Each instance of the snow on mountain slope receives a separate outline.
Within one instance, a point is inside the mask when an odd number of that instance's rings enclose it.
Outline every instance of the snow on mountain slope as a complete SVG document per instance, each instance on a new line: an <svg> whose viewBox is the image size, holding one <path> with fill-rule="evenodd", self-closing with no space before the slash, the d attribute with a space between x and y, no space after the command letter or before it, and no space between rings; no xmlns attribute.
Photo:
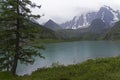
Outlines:
<svg viewBox="0 0 120 80"><path fill-rule="evenodd" d="M93 12L85 14L83 14L79 16L75 16L73 19L62 24L61 23L62 28L67 29L72 29L85 28L89 26L90 26L91 22L95 19L101 19L104 23L105 21L106 25L111 26L113 26L115 22L119 21L120 19L120 12L118 10L116 11L111 8L108 6L103 6L103 8L102 6L98 12Z"/></svg>

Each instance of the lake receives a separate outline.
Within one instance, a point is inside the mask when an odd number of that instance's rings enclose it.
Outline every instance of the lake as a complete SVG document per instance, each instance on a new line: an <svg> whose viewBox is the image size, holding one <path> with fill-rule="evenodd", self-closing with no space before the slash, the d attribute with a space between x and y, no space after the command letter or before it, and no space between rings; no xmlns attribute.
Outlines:
<svg viewBox="0 0 120 80"><path fill-rule="evenodd" d="M17 69L17 73L18 75L31 74L33 70L34 71L38 69L38 68L42 68L51 67L52 63L57 63L58 61L61 65L62 64L66 65L79 63L84 61L88 59L92 59L105 57L109 57L116 56L120 55L120 42L106 41L76 41L74 42L69 42L57 43L47 44L45 45L46 49L45 51L41 51L42 55L46 56L45 57L45 59L43 59L36 57L36 60L34 64L32 65L24 65L19 64Z"/></svg>

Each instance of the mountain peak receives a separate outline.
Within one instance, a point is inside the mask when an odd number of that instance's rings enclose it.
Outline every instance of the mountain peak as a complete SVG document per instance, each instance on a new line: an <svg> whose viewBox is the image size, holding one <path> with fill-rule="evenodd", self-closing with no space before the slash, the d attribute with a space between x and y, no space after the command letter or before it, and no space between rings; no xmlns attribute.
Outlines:
<svg viewBox="0 0 120 80"><path fill-rule="evenodd" d="M104 5L103 7L109 10L113 10L110 6Z"/></svg>
<svg viewBox="0 0 120 80"><path fill-rule="evenodd" d="M60 25L65 29L75 29L88 27L92 22L94 20L99 18L100 19L108 26L112 26L111 27L115 24L114 23L120 20L120 12L117 10L115 10L108 6L104 5L104 6L100 8L98 12L90 12L92 13L88 12L87 14L83 14L79 16L76 17L76 16L71 20L66 22Z"/></svg>
<svg viewBox="0 0 120 80"><path fill-rule="evenodd" d="M104 21L100 19L96 19L94 20L93 20L91 24L88 28L90 32L95 33L101 33L102 30L108 29L109 26L105 25L107 24L103 22Z"/></svg>
<svg viewBox="0 0 120 80"><path fill-rule="evenodd" d="M51 24L51 22L54 23L56 23L51 19L49 19L46 23L50 22Z"/></svg>
<svg viewBox="0 0 120 80"><path fill-rule="evenodd" d="M51 19L50 19L43 25L46 27L50 29L55 31L58 30L62 29L58 24Z"/></svg>
<svg viewBox="0 0 120 80"><path fill-rule="evenodd" d="M117 12L110 7L105 5L101 7L99 11L103 12L107 12L105 11L109 12L108 11L111 12L111 11L115 12Z"/></svg>
<svg viewBox="0 0 120 80"><path fill-rule="evenodd" d="M115 12L118 13L119 13L119 10L115 10L109 6L105 5L99 9L101 10L102 9Z"/></svg>

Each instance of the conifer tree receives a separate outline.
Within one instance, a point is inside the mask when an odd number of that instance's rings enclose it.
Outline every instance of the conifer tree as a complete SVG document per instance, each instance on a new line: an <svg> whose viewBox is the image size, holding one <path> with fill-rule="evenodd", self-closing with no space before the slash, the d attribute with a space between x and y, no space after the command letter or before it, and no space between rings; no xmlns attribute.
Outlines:
<svg viewBox="0 0 120 80"><path fill-rule="evenodd" d="M42 57L39 51L42 47L34 46L32 46L28 43L35 38L35 35L39 30L31 24L31 20L40 18L40 15L33 15L30 9L30 8L34 8L36 7L40 8L42 6L39 6L33 3L29 0L0 0L0 70L6 70L11 72L11 74L15 75L16 73L17 65L19 60L22 63L26 63L24 64L31 63L31 65L34 61L34 56L37 56Z"/></svg>

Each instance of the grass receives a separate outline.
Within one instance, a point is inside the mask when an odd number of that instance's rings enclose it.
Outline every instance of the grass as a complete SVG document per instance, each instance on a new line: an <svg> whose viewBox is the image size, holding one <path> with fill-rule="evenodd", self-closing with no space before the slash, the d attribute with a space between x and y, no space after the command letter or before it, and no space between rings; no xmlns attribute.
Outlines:
<svg viewBox="0 0 120 80"><path fill-rule="evenodd" d="M13 76L6 72L1 72L0 75L0 80L120 80L120 57L112 57L110 58L101 58L94 60L90 59L82 63L73 65L65 66L60 66L51 68L41 69L38 70L34 72L29 76L26 75L21 77L17 76Z"/></svg>
<svg viewBox="0 0 120 80"><path fill-rule="evenodd" d="M67 42L78 41L82 41L80 40L73 40L75 39L67 40L55 39L38 39L34 41L33 40L33 44L43 44L52 43L56 43Z"/></svg>
<svg viewBox="0 0 120 80"><path fill-rule="evenodd" d="M85 39L87 40L74 39L60 40L62 39L38 39L34 41L31 43L36 44L43 44L52 43L56 43L67 42L80 41L109 41L107 40L89 40ZM111 41L120 41L120 40L108 40Z"/></svg>
<svg viewBox="0 0 120 80"><path fill-rule="evenodd" d="M35 40L34 43L40 44L47 43L55 43L64 42L64 40L52 39L37 39L39 40Z"/></svg>

